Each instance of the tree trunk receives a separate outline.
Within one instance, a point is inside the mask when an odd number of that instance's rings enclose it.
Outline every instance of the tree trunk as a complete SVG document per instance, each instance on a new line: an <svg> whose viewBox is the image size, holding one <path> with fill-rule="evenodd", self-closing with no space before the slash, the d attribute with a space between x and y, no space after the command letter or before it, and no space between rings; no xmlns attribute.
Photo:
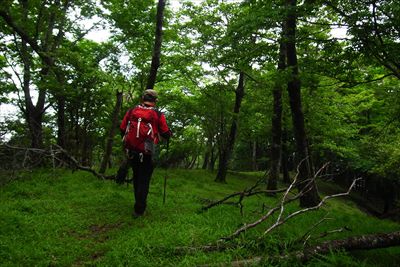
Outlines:
<svg viewBox="0 0 400 267"><path fill-rule="evenodd" d="M216 146L214 143L211 148L210 157L210 162L208 166L208 170L213 171L214 171L215 167L215 165L217 158L215 151Z"/></svg>
<svg viewBox="0 0 400 267"><path fill-rule="evenodd" d="M297 158L297 162L300 164L299 169L299 190L304 190L308 192L300 198L300 205L303 207L310 207L318 204L320 200L315 182L306 182L306 180L313 177L313 173L310 155L308 148L308 143L305 129L304 116L302 109L300 88L301 88L298 69L296 45L296 0L286 0L286 8L287 12L286 23L287 28L286 37L287 42L286 47L287 64L291 71L290 81L288 83L288 90L295 138L296 142Z"/></svg>
<svg viewBox="0 0 400 267"><path fill-rule="evenodd" d="M107 166L107 163L110 162L110 158L112 150L113 142L115 134L115 130L117 129L118 125L118 116L120 112L121 107L123 98L123 93L121 92L117 92L116 95L116 103L113 111L112 118L112 124L108 135L107 142L104 155L101 164L100 168L99 173L104 174L106 170Z"/></svg>
<svg viewBox="0 0 400 267"><path fill-rule="evenodd" d="M202 169L206 170L210 163L210 159L212 148L212 138L208 137L207 143L206 145L206 149L204 157L203 166L202 164Z"/></svg>
<svg viewBox="0 0 400 267"><path fill-rule="evenodd" d="M257 171L258 170L257 157L257 142L255 139L252 144L252 169L253 171Z"/></svg>
<svg viewBox="0 0 400 267"><path fill-rule="evenodd" d="M202 169L205 169L203 170L207 169L207 167L209 163L210 153L209 148L206 149L208 150L206 150L203 162Z"/></svg>
<svg viewBox="0 0 400 267"><path fill-rule="evenodd" d="M89 167L91 166L92 152L92 139L90 133L90 131L89 133L86 126L83 130L82 137L83 137L82 144L82 153L81 163L83 166L87 166Z"/></svg>
<svg viewBox="0 0 400 267"><path fill-rule="evenodd" d="M268 182L267 189L273 190L277 189L277 183L279 178L280 168L281 154L282 132L282 78L280 74L283 72L286 66L285 61L286 55L286 51L285 47L284 38L281 38L280 42L279 55L277 70L278 74L273 90L273 110L271 136L272 134L271 155L271 161L270 172ZM282 28L282 32L286 31L284 25Z"/></svg>
<svg viewBox="0 0 400 267"><path fill-rule="evenodd" d="M58 107L57 114L57 124L58 128L57 139L57 144L61 147L65 149L66 143L66 138L65 119L65 97L63 96L58 96L57 99L57 109Z"/></svg>
<svg viewBox="0 0 400 267"><path fill-rule="evenodd" d="M229 134L226 145L220 153L219 163L217 177L216 175L215 181L225 183L226 181L226 176L228 167L228 163L230 159L233 149L237 132L238 118L242 100L244 96L244 73L240 71L238 86L235 92L236 95L235 100L235 104L233 112L232 122Z"/></svg>
<svg viewBox="0 0 400 267"><path fill-rule="evenodd" d="M282 134L282 149L281 162L281 166L283 178L283 183L288 184L292 183L291 182L290 176L289 173L289 159L287 143L288 142L287 137L287 132L286 128L284 128Z"/></svg>
<svg viewBox="0 0 400 267"><path fill-rule="evenodd" d="M151 65L150 69L150 73L148 79L146 89L153 89L156 81L157 72L160 65L161 48L162 42L162 31L163 21L164 15L163 15L165 7L165 0L159 0L158 2L156 19L156 23L155 40L154 45Z"/></svg>

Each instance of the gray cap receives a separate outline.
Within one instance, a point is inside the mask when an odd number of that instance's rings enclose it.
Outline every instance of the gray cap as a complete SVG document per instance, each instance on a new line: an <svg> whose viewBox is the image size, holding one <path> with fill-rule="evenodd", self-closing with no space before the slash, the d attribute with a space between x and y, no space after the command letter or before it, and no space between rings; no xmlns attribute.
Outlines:
<svg viewBox="0 0 400 267"><path fill-rule="evenodd" d="M152 97L156 98L158 97L158 93L154 90L152 89L148 89L143 92L143 96L148 95L152 96Z"/></svg>

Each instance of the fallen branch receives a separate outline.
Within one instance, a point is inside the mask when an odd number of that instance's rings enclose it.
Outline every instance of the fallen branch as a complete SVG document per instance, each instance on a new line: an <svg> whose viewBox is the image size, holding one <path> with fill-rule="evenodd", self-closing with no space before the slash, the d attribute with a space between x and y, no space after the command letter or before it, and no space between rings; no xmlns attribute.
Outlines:
<svg viewBox="0 0 400 267"><path fill-rule="evenodd" d="M216 201L213 202L208 205L201 208L202 211L205 211L213 207L223 204L234 204L238 205L240 203L238 202L228 202L226 201L234 197L239 196L241 197L240 201L241 200L245 197L247 197L260 194L267 194L280 193L284 192L288 189L286 188L282 188L284 189L270 190L259 190L255 191L249 190L245 190L241 192L236 192L229 195L220 200Z"/></svg>
<svg viewBox="0 0 400 267"><path fill-rule="evenodd" d="M290 185L285 191L284 195L280 204L280 205L277 206L271 209L264 215L256 221L252 223L248 224L246 224L238 229L233 233L230 235L226 237L222 237L219 241L226 241L231 240L237 237L243 232L251 228L253 228L263 222L269 218L277 211L281 209L281 205L283 205L293 201L299 198L303 194L299 194L292 198L288 199L286 198L290 191L296 183L297 181L298 173L294 178L293 182Z"/></svg>
<svg viewBox="0 0 400 267"><path fill-rule="evenodd" d="M231 194L226 196L220 200L214 201L209 204L208 205L201 208L201 211L205 211L213 207L223 204L227 204L239 206L241 214L242 214L242 209L243 207L242 202L245 197L248 197L256 195L265 194L263 195L269 194L273 194L285 192L288 189L286 188L274 190L269 190L257 189L257 188L260 184L265 183L265 180L269 172L268 170L259 180L257 180L256 182L253 186L240 192L235 192ZM239 196L239 200L235 202L227 202L227 200Z"/></svg>
<svg viewBox="0 0 400 267"><path fill-rule="evenodd" d="M351 191L355 185L357 181L361 179L362 178L356 178L352 183L347 192L332 195L326 196L315 206L299 210L290 214L283 219L279 218L278 219L275 223L264 232L264 236L270 232L274 229L291 219L299 215L310 211L319 209L328 199L344 196L349 195Z"/></svg>

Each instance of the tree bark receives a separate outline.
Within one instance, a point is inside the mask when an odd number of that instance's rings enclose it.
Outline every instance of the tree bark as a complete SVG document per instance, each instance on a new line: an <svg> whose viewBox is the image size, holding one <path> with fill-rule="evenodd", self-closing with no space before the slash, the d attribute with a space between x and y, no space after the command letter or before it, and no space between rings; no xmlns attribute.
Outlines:
<svg viewBox="0 0 400 267"><path fill-rule="evenodd" d="M267 187L267 189L272 190L276 189L280 171L281 152L282 152L281 146L282 142L282 79L280 74L283 72L286 66L285 62L286 54L286 46L284 42L284 38L281 38L280 43L278 64L277 68L278 76L275 82L273 90L273 111L271 135L272 135L271 154L271 164L269 177ZM282 32L286 31L284 25L282 28Z"/></svg>
<svg viewBox="0 0 400 267"><path fill-rule="evenodd" d="M203 162L202 169L207 169L208 165L209 167L210 161L210 156L212 148L212 138L208 137L207 143L206 145L205 154Z"/></svg>
<svg viewBox="0 0 400 267"><path fill-rule="evenodd" d="M343 249L347 251L358 250L385 248L400 245L400 231L397 232L378 234L367 235L352 237L340 240L334 240L326 241L321 244L307 248L304 251L296 253L294 256L298 259L304 262L309 260L318 254L326 254L332 251Z"/></svg>
<svg viewBox="0 0 400 267"><path fill-rule="evenodd" d="M66 138L65 119L65 97L63 96L58 96L57 99L57 124L58 128L57 137L57 144L61 147L65 149L66 143Z"/></svg>
<svg viewBox="0 0 400 267"><path fill-rule="evenodd" d="M300 198L300 205L303 207L310 207L316 205L320 200L315 182L305 182L309 179L313 177L313 172L309 150L307 137L305 129L304 116L302 109L301 96L301 85L299 77L296 46L296 10L297 0L286 0L286 8L287 12L286 21L287 30L286 33L286 49L287 65L291 72L290 80L288 83L288 89L294 132L296 143L297 157L297 161L299 164L299 190L305 190L308 192Z"/></svg>
<svg viewBox="0 0 400 267"><path fill-rule="evenodd" d="M153 89L156 81L157 72L160 65L161 48L162 42L162 37L163 33L162 31L164 14L165 4L165 0L159 0L158 3L157 7L156 24L155 39L151 64L150 71L147 83L146 89Z"/></svg>
<svg viewBox="0 0 400 267"><path fill-rule="evenodd" d="M257 140L254 140L252 143L252 170L254 171L258 171L257 156Z"/></svg>
<svg viewBox="0 0 400 267"><path fill-rule="evenodd" d="M288 141L286 128L284 128L282 134L282 147L281 162L281 166L283 178L283 183L288 184L292 183L291 182L290 176L289 173L289 159L287 143Z"/></svg>
<svg viewBox="0 0 400 267"><path fill-rule="evenodd" d="M235 99L235 104L233 112L232 123L230 129L229 135L225 146L223 146L223 150L220 153L219 163L217 175L215 179L216 182L220 182L225 183L226 181L226 177L228 165L235 142L238 124L238 117L241 105L242 100L244 96L244 72L240 72L238 86L235 92L236 96Z"/></svg>
<svg viewBox="0 0 400 267"><path fill-rule="evenodd" d="M106 170L107 166L107 164L110 160L115 132L118 126L118 116L121 108L123 97L123 93L121 92L117 92L116 95L116 103L113 111L112 118L112 124L108 135L107 142L104 155L101 164L100 168L99 173L104 174Z"/></svg>
<svg viewBox="0 0 400 267"><path fill-rule="evenodd" d="M205 151L204 161L203 159L202 169L205 169L203 170L207 169L208 163L209 165L210 152L208 148L207 149L206 153Z"/></svg>
<svg viewBox="0 0 400 267"><path fill-rule="evenodd" d="M217 158L216 151L215 153L216 146L214 143L211 148L210 157L210 162L208 166L208 170L213 171L214 171L215 167L215 165Z"/></svg>

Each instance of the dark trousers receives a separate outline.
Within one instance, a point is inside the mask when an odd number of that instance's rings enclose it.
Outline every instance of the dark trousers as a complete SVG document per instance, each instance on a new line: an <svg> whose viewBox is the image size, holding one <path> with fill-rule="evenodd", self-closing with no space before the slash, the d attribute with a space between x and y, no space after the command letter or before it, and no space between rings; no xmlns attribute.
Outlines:
<svg viewBox="0 0 400 267"><path fill-rule="evenodd" d="M142 153L139 153L131 151L128 158L128 163L131 167L133 171L133 181L135 202L134 209L135 213L140 215L143 214L146 208L147 201L147 197L149 190L150 182L151 178L154 168L154 166L151 155L146 155Z"/></svg>

